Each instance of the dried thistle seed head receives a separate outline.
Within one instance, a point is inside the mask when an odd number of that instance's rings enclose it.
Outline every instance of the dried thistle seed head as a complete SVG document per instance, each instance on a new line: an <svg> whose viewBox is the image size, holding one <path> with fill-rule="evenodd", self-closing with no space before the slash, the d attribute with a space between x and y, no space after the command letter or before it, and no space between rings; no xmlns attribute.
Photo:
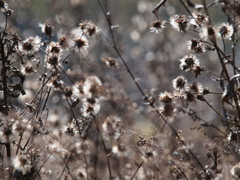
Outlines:
<svg viewBox="0 0 240 180"><path fill-rule="evenodd" d="M26 157L28 156L24 154L19 154L21 155L16 156L13 161L14 168L17 170L21 171L22 173L22 175L24 175L31 171L31 167L32 168L30 160Z"/></svg>
<svg viewBox="0 0 240 180"><path fill-rule="evenodd" d="M7 16L9 17L12 16L13 12L13 10L8 8L8 10L7 8L5 13L6 15Z"/></svg>
<svg viewBox="0 0 240 180"><path fill-rule="evenodd" d="M189 21L185 15L175 15L170 18L170 23L174 29L180 32L186 32L188 30L189 26Z"/></svg>
<svg viewBox="0 0 240 180"><path fill-rule="evenodd" d="M60 42L53 42L51 41L47 47L46 50L47 53L53 55L61 55L62 51L62 49L59 43Z"/></svg>
<svg viewBox="0 0 240 180"><path fill-rule="evenodd" d="M190 87L190 91L194 93L199 94L203 92L203 88L202 85L197 83L198 82L193 82L193 83Z"/></svg>
<svg viewBox="0 0 240 180"><path fill-rule="evenodd" d="M208 38L211 42L216 43L216 35L215 30L212 26L208 26L208 30L207 28L208 32Z"/></svg>
<svg viewBox="0 0 240 180"><path fill-rule="evenodd" d="M67 97L71 97L73 93L73 88L68 86L66 87L65 87L64 91L64 95Z"/></svg>
<svg viewBox="0 0 240 180"><path fill-rule="evenodd" d="M191 69L191 72L195 75L193 76L198 77L200 74L201 76L201 74L203 71L204 70L203 67L199 66L195 66L195 67Z"/></svg>
<svg viewBox="0 0 240 180"><path fill-rule="evenodd" d="M173 95L170 93L165 91L164 93L160 93L159 97L158 95L160 101L164 103L172 103L173 99Z"/></svg>
<svg viewBox="0 0 240 180"><path fill-rule="evenodd" d="M239 139L239 131L238 130L234 130L234 131L229 133L228 138L229 141L233 143L237 143Z"/></svg>
<svg viewBox="0 0 240 180"><path fill-rule="evenodd" d="M192 38L188 41L188 48L189 50L193 50L198 47L199 42L196 40L196 39Z"/></svg>
<svg viewBox="0 0 240 180"><path fill-rule="evenodd" d="M83 168L79 168L75 170L77 171L74 172L74 177L76 177L76 178L84 180L88 178L87 177L86 170Z"/></svg>
<svg viewBox="0 0 240 180"><path fill-rule="evenodd" d="M90 117L95 116L99 113L100 109L100 100L96 98L95 97L94 102L92 98L91 101L89 98L84 98L83 100L82 98L83 105L81 110L82 114L82 116L86 117ZM90 100L90 102L88 101Z"/></svg>
<svg viewBox="0 0 240 180"><path fill-rule="evenodd" d="M74 136L76 134L75 131L74 126L69 125L67 126L62 126L61 130L63 131L61 132L68 134L66 135Z"/></svg>
<svg viewBox="0 0 240 180"><path fill-rule="evenodd" d="M98 96L97 97L99 96L99 92L100 88L102 85L101 81L100 80L97 76L91 76L87 77L83 85L83 92L85 96L89 98L90 98Z"/></svg>
<svg viewBox="0 0 240 180"><path fill-rule="evenodd" d="M32 55L38 52L40 47L42 46L41 39L39 36L30 36L30 37L26 39L21 43L19 45L19 51L23 54L28 55Z"/></svg>
<svg viewBox="0 0 240 180"><path fill-rule="evenodd" d="M55 67L58 65L59 61L59 56L55 55L50 55L52 56L48 56L46 60L46 63L47 61L48 65L51 65L46 67L50 68Z"/></svg>
<svg viewBox="0 0 240 180"><path fill-rule="evenodd" d="M179 67L180 69L186 71L186 72L192 70L194 67L199 66L199 61L196 56L191 54L192 55L186 56L185 56L181 59L179 59L180 64Z"/></svg>
<svg viewBox="0 0 240 180"><path fill-rule="evenodd" d="M198 12L194 11L192 14L194 19L192 19L190 20L190 24L194 26L193 27L197 28L198 27L209 22L208 18L204 13L200 12Z"/></svg>
<svg viewBox="0 0 240 180"><path fill-rule="evenodd" d="M41 28L42 33L43 33L49 38L51 38L53 35L54 28L53 27L51 24L50 20L48 20L43 24L39 24L39 25Z"/></svg>
<svg viewBox="0 0 240 180"><path fill-rule="evenodd" d="M216 31L215 28L210 25L205 25L204 27L203 25L200 31L200 35L201 39L208 40L208 38L211 42L216 43L216 34L218 34L214 31Z"/></svg>
<svg viewBox="0 0 240 180"><path fill-rule="evenodd" d="M167 103L165 104L161 107L159 109L160 113L165 117L167 118L175 116L176 110L175 106L171 103Z"/></svg>
<svg viewBox="0 0 240 180"><path fill-rule="evenodd" d="M72 88L73 90L73 94L75 97L82 98L84 96L83 87L83 83L81 80L80 82L76 82Z"/></svg>
<svg viewBox="0 0 240 180"><path fill-rule="evenodd" d="M8 4L4 1L6 0L0 0L0 11L4 13L6 13L6 12L9 8Z"/></svg>
<svg viewBox="0 0 240 180"><path fill-rule="evenodd" d="M209 89L207 87L203 89L203 95L208 94L210 93Z"/></svg>
<svg viewBox="0 0 240 180"><path fill-rule="evenodd" d="M201 54L205 52L205 48L202 43L193 38L191 38L188 42L188 49L192 51L197 54Z"/></svg>
<svg viewBox="0 0 240 180"><path fill-rule="evenodd" d="M196 99L193 93L189 91L187 91L183 94L185 95L183 96L186 101L189 102L195 102L196 100Z"/></svg>
<svg viewBox="0 0 240 180"><path fill-rule="evenodd" d="M118 69L119 68L119 64L115 58L108 57L106 58L102 58L102 62L103 60L109 68L114 68Z"/></svg>
<svg viewBox="0 0 240 180"><path fill-rule="evenodd" d="M173 85L174 88L179 91L186 91L190 88L189 87L187 80L184 76L178 76L177 78L172 81Z"/></svg>
<svg viewBox="0 0 240 180"><path fill-rule="evenodd" d="M198 94L200 95L197 95L197 99L201 101L205 101L205 99L203 95L202 94Z"/></svg>
<svg viewBox="0 0 240 180"><path fill-rule="evenodd" d="M83 22L79 23L79 27L83 32L85 36L89 38L96 34L98 34L100 30L92 21L84 20L86 21L81 21Z"/></svg>
<svg viewBox="0 0 240 180"><path fill-rule="evenodd" d="M79 38L74 40L75 44L75 46L77 49L78 50L83 51L81 52L86 52L89 46L88 45L88 41L86 37L84 36L83 36Z"/></svg>
<svg viewBox="0 0 240 180"><path fill-rule="evenodd" d="M28 62L24 67L22 64L21 69L21 73L25 75L28 74L35 73L36 71L36 66L35 68L33 64Z"/></svg>
<svg viewBox="0 0 240 180"><path fill-rule="evenodd" d="M235 165L231 168L231 170L230 171L233 176L238 179L239 177L240 179L240 163L239 163Z"/></svg>
<svg viewBox="0 0 240 180"><path fill-rule="evenodd" d="M63 89L63 83L64 85L63 81L60 80L59 77L56 76L54 77L49 81L48 86L52 87L56 89Z"/></svg>
<svg viewBox="0 0 240 180"><path fill-rule="evenodd" d="M232 36L234 31L233 26L228 24L229 23L223 23L222 25L217 28L217 38L230 39L231 39L231 35Z"/></svg>
<svg viewBox="0 0 240 180"><path fill-rule="evenodd" d="M162 30L163 29L165 28L164 24L167 22L165 21L158 20L153 23L152 24L150 28L150 31L154 33L160 33Z"/></svg>
<svg viewBox="0 0 240 180"><path fill-rule="evenodd" d="M62 49L67 50L73 46L73 44L71 40L65 37L64 37L60 38L59 46L60 45Z"/></svg>

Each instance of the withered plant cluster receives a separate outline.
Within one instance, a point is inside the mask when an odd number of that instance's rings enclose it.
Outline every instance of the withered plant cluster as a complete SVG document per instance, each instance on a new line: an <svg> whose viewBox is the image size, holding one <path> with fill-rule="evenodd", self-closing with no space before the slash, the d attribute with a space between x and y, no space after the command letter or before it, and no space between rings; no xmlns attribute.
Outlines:
<svg viewBox="0 0 240 180"><path fill-rule="evenodd" d="M16 1L0 0L0 172L0 179L23 180L90 180L94 179L125 180L165 180L169 179L186 180L215 180L240 179L240 53L239 49L240 7L240 0L170 0L152 1L144 0L134 1L86 0L32 1L28 0Z"/></svg>

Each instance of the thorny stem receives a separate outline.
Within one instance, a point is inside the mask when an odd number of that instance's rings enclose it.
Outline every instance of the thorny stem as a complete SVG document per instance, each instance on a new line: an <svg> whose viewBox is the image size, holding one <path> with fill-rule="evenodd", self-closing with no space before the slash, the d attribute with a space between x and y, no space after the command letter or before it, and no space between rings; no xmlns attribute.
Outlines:
<svg viewBox="0 0 240 180"><path fill-rule="evenodd" d="M209 107L214 111L223 119L225 118L209 103L208 102L204 97L203 95L202 97L204 101L205 102L206 102Z"/></svg>
<svg viewBox="0 0 240 180"><path fill-rule="evenodd" d="M1 46L1 56L2 66L1 73L3 88L3 96L4 108L4 112L7 116L8 114L8 94L7 77L6 73L7 69L7 66L6 61L7 63L7 58L5 57L4 46L5 43L4 36L5 31L3 31L2 34L2 36L0 40Z"/></svg>
<svg viewBox="0 0 240 180"><path fill-rule="evenodd" d="M229 136L221 130L219 128L212 124L208 124L210 123L205 120L201 118L194 113L194 115L191 111L191 108L190 111L185 110L187 109L179 108L181 109L179 110L185 114L186 113L191 117L197 118L198 120L204 122L204 123L209 125L209 127L211 127L215 129L225 136L225 137Z"/></svg>
<svg viewBox="0 0 240 180"><path fill-rule="evenodd" d="M43 96L43 89L40 94L40 97L38 105L36 110L36 114L35 117L37 118L40 112L41 106L42 106ZM43 80L42 84L45 84L46 76L46 66L45 68L45 73L43 75Z"/></svg>
<svg viewBox="0 0 240 180"><path fill-rule="evenodd" d="M210 14L209 16L208 9L206 3L206 1L204 0L202 0L202 3L204 7L204 9L208 17L210 23L211 23Z"/></svg>
<svg viewBox="0 0 240 180"><path fill-rule="evenodd" d="M61 66L58 65L58 67L66 76L71 82L74 86L75 83L74 82L68 75Z"/></svg>
<svg viewBox="0 0 240 180"><path fill-rule="evenodd" d="M220 77L222 77L217 74L209 70L204 67L202 68L208 73L220 78Z"/></svg>
<svg viewBox="0 0 240 180"><path fill-rule="evenodd" d="M48 161L52 154L50 154L40 167L32 179L33 180L34 180L39 173L42 168L47 161Z"/></svg>
<svg viewBox="0 0 240 180"><path fill-rule="evenodd" d="M69 107L73 116L73 119L74 117L78 130L80 139L81 137L80 126L75 114L72 108L67 96L65 96Z"/></svg>
<svg viewBox="0 0 240 180"><path fill-rule="evenodd" d="M155 15L158 20L159 18L157 14L160 7L165 5L165 4L167 0L161 0L154 8L152 11L153 14L154 12L154 16Z"/></svg>
<svg viewBox="0 0 240 180"><path fill-rule="evenodd" d="M39 90L33 98L29 103L30 104L32 104L36 98L39 94L40 92L41 94L41 92L45 86L49 81L53 75L51 74L49 78L48 76L48 78L44 84L42 84L41 88ZM22 115L28 107L25 107L21 113L19 114Z"/></svg>
<svg viewBox="0 0 240 180"><path fill-rule="evenodd" d="M232 60L227 56L225 54L218 46L216 46L213 44L209 42L202 40L200 41L203 42L212 46L217 49L224 58L226 58L229 63L233 66L234 70L240 72L240 71L235 65L233 62L233 60Z"/></svg>
<svg viewBox="0 0 240 180"><path fill-rule="evenodd" d="M134 180L133 179L137 173L139 169L140 169L144 162L143 160L138 166L138 167L134 173L130 180Z"/></svg>
<svg viewBox="0 0 240 180"><path fill-rule="evenodd" d="M230 82L230 77L228 73L227 69L224 62L223 61L223 57L222 59L221 55L229 61L235 70L239 71L240 70L236 67L235 66L234 61L230 60L225 54L218 46L216 42L212 42L213 44L210 43L205 41L201 41L203 42L211 45L215 47L217 52L218 57L221 64L222 68L225 73L226 77L232 92L235 92L234 89L234 87L231 81ZM233 96L235 103L238 115L239 121L240 119L240 108L238 103L238 99L236 95L236 93L233 93ZM233 54L233 57L235 57L235 54Z"/></svg>
<svg viewBox="0 0 240 180"><path fill-rule="evenodd" d="M209 4L208 4L206 8L208 9L209 8L213 5L217 3L219 0L215 0L215 1Z"/></svg>
<svg viewBox="0 0 240 180"><path fill-rule="evenodd" d="M240 120L240 108L238 103L238 99L234 90L234 88L233 84L230 79L230 77L228 73L227 69L223 61L223 59L220 54L219 50L220 48L216 45L218 44L214 42L214 46L216 47L219 60L220 60L223 70L224 71L226 76L227 76L227 80L229 84L229 86L232 92L234 92L233 94L234 102L235 100L236 109L238 116L239 122Z"/></svg>
<svg viewBox="0 0 240 180"><path fill-rule="evenodd" d="M66 168L68 169L68 163L71 157L72 153L72 151L68 158L65 164L64 159L63 162L65 165L63 169L59 178L59 180L60 180ZM74 179L73 176L72 178ZM71 176L71 173L70 174Z"/></svg>
<svg viewBox="0 0 240 180"><path fill-rule="evenodd" d="M232 61L234 66L233 67L235 67L235 51L236 43L235 39L236 33L235 35L236 31L235 29L236 23L236 18L234 14L233 20L234 34L233 32L232 39L232 43L233 41L232 48ZM237 69L233 68L234 74L235 76L236 74L236 70Z"/></svg>
<svg viewBox="0 0 240 180"><path fill-rule="evenodd" d="M85 165L86 177L87 175L86 179L87 177L87 180L89 179L88 176L89 176L88 173L88 165L86 156L86 152L85 147L83 151L84 153L84 159L86 167Z"/></svg>
<svg viewBox="0 0 240 180"><path fill-rule="evenodd" d="M97 137L96 144L96 153L94 161L94 171L96 180L98 179L97 173L98 165L98 153L99 139L99 135L100 134L96 133Z"/></svg>
<svg viewBox="0 0 240 180"><path fill-rule="evenodd" d="M178 169L180 170L184 177L188 180L189 180L189 179L181 168L182 167L179 167L172 159L171 161L177 168Z"/></svg>
<svg viewBox="0 0 240 180"><path fill-rule="evenodd" d="M46 104L47 104L50 93L52 88L50 87L46 92L47 96L44 104L42 108L42 114L45 108L46 108Z"/></svg>
<svg viewBox="0 0 240 180"><path fill-rule="evenodd" d="M99 122L95 121L96 122L98 134L100 135L102 142L102 143L105 153L107 161L109 174L110 178L110 180L112 180L113 175L112 177L111 167L108 154L107 155L107 150L103 137L98 125L98 123Z"/></svg>
<svg viewBox="0 0 240 180"><path fill-rule="evenodd" d="M112 40L113 48L116 52L122 61L130 76L139 90L141 94L142 94L144 98L155 111L164 122L164 123L168 125L169 127L173 132L176 137L180 140L181 144L185 146L186 145L185 143L180 136L177 130L170 124L168 122L155 107L154 103L147 97L140 86L136 80L136 79L128 66L126 62L120 53L117 47L115 42L115 38L113 34L112 23L110 15L110 13L106 13L101 4L100 0L97 0L104 15L108 24L110 33L111 35ZM208 175L205 169L199 160L190 149L189 152L194 159L195 159L197 163L201 168L206 176L208 177Z"/></svg>

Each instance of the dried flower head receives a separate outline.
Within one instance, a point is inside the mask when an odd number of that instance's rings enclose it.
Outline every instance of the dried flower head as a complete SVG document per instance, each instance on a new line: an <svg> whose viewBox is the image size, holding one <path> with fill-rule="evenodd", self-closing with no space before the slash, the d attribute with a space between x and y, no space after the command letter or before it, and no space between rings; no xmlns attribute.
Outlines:
<svg viewBox="0 0 240 180"><path fill-rule="evenodd" d="M186 32L188 30L189 26L189 21L185 15L175 15L170 18L170 23L174 29L180 32Z"/></svg>
<svg viewBox="0 0 240 180"><path fill-rule="evenodd" d="M195 102L196 100L196 99L193 93L189 91L185 91L183 97L184 97L184 101L185 100L188 102Z"/></svg>
<svg viewBox="0 0 240 180"><path fill-rule="evenodd" d="M6 0L0 0L0 10L4 12L4 10L8 8L8 4L4 1Z"/></svg>
<svg viewBox="0 0 240 180"><path fill-rule="evenodd" d="M28 55L32 55L38 52L40 47L42 46L41 39L39 36L30 36L30 37L26 39L21 43L19 45L19 51L23 54Z"/></svg>
<svg viewBox="0 0 240 180"><path fill-rule="evenodd" d="M67 50L73 46L73 42L69 39L65 37L64 37L60 38L59 46L60 45L62 49Z"/></svg>
<svg viewBox="0 0 240 180"><path fill-rule="evenodd" d="M80 82L76 82L72 88L73 90L73 95L79 98L85 97L84 96L83 87L83 83L81 80Z"/></svg>
<svg viewBox="0 0 240 180"><path fill-rule="evenodd" d="M52 68L56 68L59 62L59 56L57 55L51 55L49 56L48 56L46 60L47 64L47 68L51 69Z"/></svg>
<svg viewBox="0 0 240 180"><path fill-rule="evenodd" d="M66 157L67 153L68 155L68 150L63 147L60 143L61 142L55 141L48 144L50 145L47 147L51 152L52 153L54 153L62 155L64 157Z"/></svg>
<svg viewBox="0 0 240 180"><path fill-rule="evenodd" d="M39 63L39 61L38 61L32 60L34 61L28 61L25 65L21 65L21 70L22 74L26 75L27 74L35 73Z"/></svg>
<svg viewBox="0 0 240 180"><path fill-rule="evenodd" d="M68 86L64 88L64 95L67 97L71 97L73 93L73 88Z"/></svg>
<svg viewBox="0 0 240 180"><path fill-rule="evenodd" d="M191 54L192 55L187 56L187 55L180 59L179 58L180 65L181 66L179 66L181 70L183 70L187 72L187 71L191 71L193 69L197 66L199 66L199 61L196 56Z"/></svg>
<svg viewBox="0 0 240 180"><path fill-rule="evenodd" d="M53 42L51 41L48 46L47 45L46 51L48 54L49 56L49 54L52 55L56 55L57 56L61 55L62 51L62 49L59 43L60 42Z"/></svg>
<svg viewBox="0 0 240 180"><path fill-rule="evenodd" d="M16 156L14 160L13 161L14 168L17 170L20 170L21 171L23 175L31 171L32 165L31 167L31 162L27 157L27 155L23 154L19 154L21 155Z"/></svg>
<svg viewBox="0 0 240 180"><path fill-rule="evenodd" d="M208 38L211 42L215 43L216 41L216 34L218 34L214 31L216 31L215 28L209 25L208 26L206 25L207 26L202 26L201 30L200 31L200 35L201 39L208 40Z"/></svg>
<svg viewBox="0 0 240 180"><path fill-rule="evenodd" d="M56 76L52 78L50 82L49 80L48 86L52 87L56 89L63 89L63 86L64 82L60 80L58 76Z"/></svg>
<svg viewBox="0 0 240 180"><path fill-rule="evenodd" d="M43 33L49 38L51 38L53 35L54 28L53 27L51 24L50 20L48 20L43 24L39 24L39 25L41 28L42 33Z"/></svg>
<svg viewBox="0 0 240 180"><path fill-rule="evenodd" d="M194 75L195 77L199 77L197 76L201 75L202 71L203 73L204 68L200 66L196 66L192 68L191 71Z"/></svg>
<svg viewBox="0 0 240 180"><path fill-rule="evenodd" d="M216 32L215 28L211 27L213 26L208 26L207 32L208 34L208 38L211 42L216 43L216 33L215 30Z"/></svg>
<svg viewBox="0 0 240 180"><path fill-rule="evenodd" d="M171 93L165 91L164 93L160 93L159 97L158 95L160 101L164 103L172 103L174 97L173 96Z"/></svg>
<svg viewBox="0 0 240 180"><path fill-rule="evenodd" d="M100 100L96 98L95 99L89 98L84 98L83 100L82 98L83 105L81 110L82 114L82 116L87 117L89 117L96 116L100 110Z"/></svg>
<svg viewBox="0 0 240 180"><path fill-rule="evenodd" d="M83 51L81 52L86 52L86 51L88 47L88 41L86 37L84 36L83 36L79 38L74 40L75 44L75 46L77 49L78 50Z"/></svg>
<svg viewBox="0 0 240 180"><path fill-rule="evenodd" d="M98 97L100 88L102 85L101 81L100 80L97 76L90 76L88 77L87 77L83 85L83 92L86 97L90 98L94 97Z"/></svg>
<svg viewBox="0 0 240 180"><path fill-rule="evenodd" d="M208 21L209 21L207 16L203 13L202 12L198 12L194 11L192 14L194 19L192 19L190 20L190 24L193 25L194 28L196 28L204 24L208 23Z"/></svg>
<svg viewBox="0 0 240 180"><path fill-rule="evenodd" d="M191 38L188 42L188 49L192 51L197 54L201 54L205 52L206 51L205 48L202 43L193 38Z"/></svg>
<svg viewBox="0 0 240 180"><path fill-rule="evenodd" d="M173 85L174 88L179 91L186 91L190 88L189 87L187 80L184 76L179 76L172 81Z"/></svg>
<svg viewBox="0 0 240 180"><path fill-rule="evenodd" d="M109 68L114 68L118 69L119 68L119 64L115 58L108 57L106 58L102 58L102 62L103 60Z"/></svg>
<svg viewBox="0 0 240 180"><path fill-rule="evenodd" d="M202 85L196 82L192 82L194 83L190 86L190 91L196 94L200 94L203 93L203 89Z"/></svg>
<svg viewBox="0 0 240 180"><path fill-rule="evenodd" d="M167 103L165 104L161 107L159 109L160 113L165 117L167 118L172 117L174 116L176 112L176 108L175 108L174 104L170 103Z"/></svg>
<svg viewBox="0 0 240 180"><path fill-rule="evenodd" d="M160 33L162 30L163 29L165 28L164 23L165 25L166 21L156 20L158 21L153 22L150 28L150 31L154 33Z"/></svg>
<svg viewBox="0 0 240 180"><path fill-rule="evenodd" d="M94 25L92 21L84 20L86 21L82 21L79 25L79 28L83 31L84 35L89 38L96 34L98 34L100 30L96 25Z"/></svg>
<svg viewBox="0 0 240 180"><path fill-rule="evenodd" d="M239 163L235 165L231 168L231 170L230 171L233 176L238 179L240 178L240 164Z"/></svg>
<svg viewBox="0 0 240 180"><path fill-rule="evenodd" d="M87 178L86 170L83 168L80 168L76 169L76 171L74 173L75 176L73 177L76 177L78 179L86 180Z"/></svg>
<svg viewBox="0 0 240 180"><path fill-rule="evenodd" d="M240 134L239 130L234 130L234 131L229 133L228 138L228 140L232 143L237 143L239 140L239 134Z"/></svg>
<svg viewBox="0 0 240 180"><path fill-rule="evenodd" d="M233 34L233 26L227 23L228 24L224 23L222 25L217 28L217 38L230 39L231 39L231 37Z"/></svg>

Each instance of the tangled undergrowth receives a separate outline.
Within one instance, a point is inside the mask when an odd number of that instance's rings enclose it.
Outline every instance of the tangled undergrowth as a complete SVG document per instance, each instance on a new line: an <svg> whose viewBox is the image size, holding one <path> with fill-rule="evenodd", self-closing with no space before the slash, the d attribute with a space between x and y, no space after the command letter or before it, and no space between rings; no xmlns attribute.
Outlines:
<svg viewBox="0 0 240 180"><path fill-rule="evenodd" d="M209 180L240 179L240 93L239 89L240 71L239 54L240 2L236 0L218 0L214 1L202 0L161 0L160 2L143 0L135 1L113 1L105 0L35 1L25 0L17 2L0 0L1 17L0 26L0 67L1 71L0 86L0 179L33 180L47 179L72 180L108 179L121 180L144 179L168 179L189 180L202 179ZM39 16L45 19L42 23ZM48 8L48 13L44 8Z"/></svg>

